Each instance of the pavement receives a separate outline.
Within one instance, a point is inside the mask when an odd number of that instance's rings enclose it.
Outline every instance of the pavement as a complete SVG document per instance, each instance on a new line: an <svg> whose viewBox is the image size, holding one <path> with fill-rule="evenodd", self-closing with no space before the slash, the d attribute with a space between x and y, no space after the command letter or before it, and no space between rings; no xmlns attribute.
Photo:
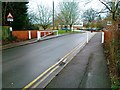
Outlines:
<svg viewBox="0 0 120 90"><path fill-rule="evenodd" d="M37 40L37 38L35 38L33 39L20 42L12 43L1 46L0 45L0 50L2 50L16 47L30 44L37 43L37 42L46 40L59 37L62 36L67 35L69 34L59 34L58 36L56 35L48 36L44 38L40 39L42 40Z"/></svg>
<svg viewBox="0 0 120 90"><path fill-rule="evenodd" d="M56 76L46 87L45 90L51 88L106 88L105 90L108 88L110 88L110 79L108 70L107 66L107 62L104 55L103 47L101 41L101 32L97 33L81 51L73 58L71 62L69 62L67 66L58 74Z"/></svg>

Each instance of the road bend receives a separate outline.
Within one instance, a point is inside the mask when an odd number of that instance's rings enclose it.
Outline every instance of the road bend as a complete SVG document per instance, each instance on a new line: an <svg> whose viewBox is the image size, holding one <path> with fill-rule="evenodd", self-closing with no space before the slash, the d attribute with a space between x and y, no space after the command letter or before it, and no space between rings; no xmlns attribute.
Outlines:
<svg viewBox="0 0 120 90"><path fill-rule="evenodd" d="M3 50L2 53L2 87L5 88L21 88L28 84L29 83L51 66L57 62L74 48L79 44L83 45L82 44L83 41L87 41L86 36L88 34L84 33L79 33L75 34L72 34L64 36L57 38L47 40L39 42L32 44L21 46L9 49ZM95 34L93 33L88 32L89 38L93 36Z"/></svg>

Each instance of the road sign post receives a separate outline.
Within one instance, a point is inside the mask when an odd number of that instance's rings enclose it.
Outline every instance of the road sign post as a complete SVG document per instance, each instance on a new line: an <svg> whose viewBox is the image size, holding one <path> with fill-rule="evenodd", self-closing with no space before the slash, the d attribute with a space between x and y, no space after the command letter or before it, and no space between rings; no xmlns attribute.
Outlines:
<svg viewBox="0 0 120 90"><path fill-rule="evenodd" d="M10 12L7 17L7 21L9 22L10 30L10 37L12 41L12 27L13 17Z"/></svg>

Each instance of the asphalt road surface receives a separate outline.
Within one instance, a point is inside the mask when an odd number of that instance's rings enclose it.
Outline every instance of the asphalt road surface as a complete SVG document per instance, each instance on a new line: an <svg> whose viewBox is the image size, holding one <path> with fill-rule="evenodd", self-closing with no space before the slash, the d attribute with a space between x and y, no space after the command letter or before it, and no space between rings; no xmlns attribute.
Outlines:
<svg viewBox="0 0 120 90"><path fill-rule="evenodd" d="M68 63L66 67L56 76L52 80L46 87L44 90L49 90L51 88L68 88L68 89L69 90L69 88L73 88L73 90L90 90L110 90L110 80L109 73L106 60L103 51L103 46L101 42L101 32L99 33L97 33L81 51L72 59L70 63ZM84 88L88 88L89 89L84 89ZM77 89L78 88L80 89Z"/></svg>
<svg viewBox="0 0 120 90"><path fill-rule="evenodd" d="M82 44L82 42L86 40L86 33L81 33L77 34L73 34L64 36L57 38L51 39L36 43L23 46L13 48L5 50L3 50L2 55L2 82L3 88L21 88L23 87L33 80L39 75L47 69L58 61L69 52L77 45L80 43ZM89 33L89 36L93 35L93 33Z"/></svg>

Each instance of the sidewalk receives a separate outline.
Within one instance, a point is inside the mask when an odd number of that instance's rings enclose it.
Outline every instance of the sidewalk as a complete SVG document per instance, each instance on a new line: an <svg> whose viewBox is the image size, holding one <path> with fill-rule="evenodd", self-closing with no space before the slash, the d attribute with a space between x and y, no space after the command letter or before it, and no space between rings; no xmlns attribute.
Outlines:
<svg viewBox="0 0 120 90"><path fill-rule="evenodd" d="M60 35L56 36L58 35L46 36L48 37L42 38L42 39L38 41L37 38L33 39L20 42L12 43L1 46L0 45L0 50L8 49L11 48L25 45L36 43L40 41L48 40L49 39L56 38L62 36L67 35L69 34L62 34Z"/></svg>
<svg viewBox="0 0 120 90"><path fill-rule="evenodd" d="M73 59L59 74L47 85L45 89L54 88L110 88L110 80L107 65L107 63L104 56L103 48L101 42L101 33L97 33L99 34L96 34L82 50L76 55Z"/></svg>

